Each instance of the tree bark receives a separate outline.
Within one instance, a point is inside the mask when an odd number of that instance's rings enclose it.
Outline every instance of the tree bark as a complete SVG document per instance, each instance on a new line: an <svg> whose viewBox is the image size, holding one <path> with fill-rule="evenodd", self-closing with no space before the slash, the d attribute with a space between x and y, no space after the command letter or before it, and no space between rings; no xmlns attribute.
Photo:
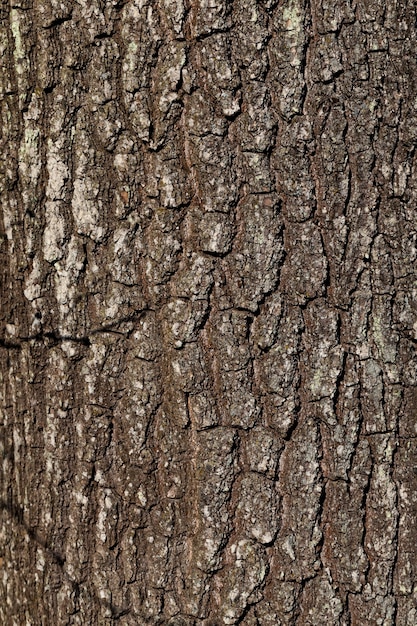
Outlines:
<svg viewBox="0 0 417 626"><path fill-rule="evenodd" d="M281 626L415 626L417 622L417 408L416 155L417 121L416 8L405 0L233 0L41 0L1 1L1 210L1 368L2 490L0 622L7 626L92 625Z"/></svg>

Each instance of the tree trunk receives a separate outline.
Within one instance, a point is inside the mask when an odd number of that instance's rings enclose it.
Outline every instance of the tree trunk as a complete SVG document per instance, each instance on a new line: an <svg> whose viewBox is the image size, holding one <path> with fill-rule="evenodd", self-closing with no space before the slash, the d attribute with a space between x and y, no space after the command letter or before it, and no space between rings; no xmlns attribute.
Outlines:
<svg viewBox="0 0 417 626"><path fill-rule="evenodd" d="M416 9L407 0L278 0L82 0L2 1L1 10L1 312L2 501L0 622L6 626L121 625L221 626L417 625L417 479L416 240L417 164Z"/></svg>

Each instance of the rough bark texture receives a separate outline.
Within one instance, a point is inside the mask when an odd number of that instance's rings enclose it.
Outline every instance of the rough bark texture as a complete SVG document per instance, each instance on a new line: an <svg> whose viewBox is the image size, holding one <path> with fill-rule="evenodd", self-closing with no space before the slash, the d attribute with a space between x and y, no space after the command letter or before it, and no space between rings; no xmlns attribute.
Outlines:
<svg viewBox="0 0 417 626"><path fill-rule="evenodd" d="M2 494L0 622L5 625L139 625L352 626L417 624L417 404L416 319L417 86L415 2L403 0L112 0L3 0L0 5L1 97L1 360Z"/></svg>

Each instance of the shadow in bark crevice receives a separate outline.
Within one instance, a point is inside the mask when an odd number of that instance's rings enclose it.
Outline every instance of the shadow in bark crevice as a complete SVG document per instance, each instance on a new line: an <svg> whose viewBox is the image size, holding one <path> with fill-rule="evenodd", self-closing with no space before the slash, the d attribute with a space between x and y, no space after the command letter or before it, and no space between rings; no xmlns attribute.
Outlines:
<svg viewBox="0 0 417 626"><path fill-rule="evenodd" d="M56 343L66 341L70 341L83 344L87 346L91 345L90 337L97 334L106 333L118 334L121 336L129 336L130 332L116 331L117 327L124 323L139 321L142 316L147 312L151 310L147 308L128 316L123 317L94 329L84 335L77 336L69 335L63 335L54 331L42 331L26 336L20 336L15 340L10 340L0 339L0 348L9 349L21 349L24 344L33 341L40 341L44 339L48 339Z"/></svg>
<svg viewBox="0 0 417 626"><path fill-rule="evenodd" d="M24 508L10 501L0 500L0 511L8 513L18 524L24 528L30 540L34 542L39 546L48 554L52 561L60 567L62 571L62 581L68 581L72 587L77 598L79 597L82 584L71 578L63 569L66 561L65 556L54 550L42 536L32 527L27 524L24 519ZM129 607L118 607L93 592L89 591L89 594L101 605L111 611L111 617L116 620L132 611Z"/></svg>

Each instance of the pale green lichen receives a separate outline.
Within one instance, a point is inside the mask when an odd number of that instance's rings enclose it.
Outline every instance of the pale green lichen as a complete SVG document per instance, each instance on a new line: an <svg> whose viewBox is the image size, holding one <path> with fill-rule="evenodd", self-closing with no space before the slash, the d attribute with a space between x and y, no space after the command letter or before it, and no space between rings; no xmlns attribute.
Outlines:
<svg viewBox="0 0 417 626"><path fill-rule="evenodd" d="M387 338L386 326L382 318L378 315L374 315L373 324L373 337L376 345L383 358L386 363L395 363L396 360L397 350L395 343L394 343Z"/></svg>
<svg viewBox="0 0 417 626"><path fill-rule="evenodd" d="M28 62L23 43L20 24L20 17L19 12L15 9L10 10L10 19L11 29L14 40L14 47L13 54L15 62L15 69L18 76L24 75L28 67ZM21 93L19 99L23 102L26 97L26 93ZM23 92L23 84L21 90Z"/></svg>
<svg viewBox="0 0 417 626"><path fill-rule="evenodd" d="M132 41L133 42L129 42L127 49L132 53L136 53L138 49L138 45L137 43Z"/></svg>
<svg viewBox="0 0 417 626"><path fill-rule="evenodd" d="M33 206L36 202L36 195L32 192L36 185L41 169L41 160L39 157L39 129L33 126L32 122L26 122L23 137L19 147L19 173L23 182L22 199L26 207Z"/></svg>
<svg viewBox="0 0 417 626"><path fill-rule="evenodd" d="M282 15L284 23L287 29L288 30L300 32L303 26L302 13L299 5L291 1L285 9L284 7Z"/></svg>
<svg viewBox="0 0 417 626"><path fill-rule="evenodd" d="M323 380L327 373L327 367L318 367L315 371L312 380L310 384L310 389L313 395L317 397L321 396L321 392L323 384Z"/></svg>
<svg viewBox="0 0 417 626"><path fill-rule="evenodd" d="M32 129L34 128L26 128L25 131L23 144L20 148L25 149L25 148L29 149L33 147L37 147L38 143L39 134L39 130L38 128Z"/></svg>
<svg viewBox="0 0 417 626"><path fill-rule="evenodd" d="M124 61L123 66L124 73L123 74L123 82L129 81L130 77L126 79L126 72L134 73L137 69L138 64L138 60L137 56L138 46L136 42L130 42L127 47ZM136 80L134 78L136 89L137 87L137 77Z"/></svg>
<svg viewBox="0 0 417 626"><path fill-rule="evenodd" d="M14 54L16 61L24 58L25 56L20 29L19 20L20 22L18 10L12 8L10 12L10 17L11 29L15 44Z"/></svg>

